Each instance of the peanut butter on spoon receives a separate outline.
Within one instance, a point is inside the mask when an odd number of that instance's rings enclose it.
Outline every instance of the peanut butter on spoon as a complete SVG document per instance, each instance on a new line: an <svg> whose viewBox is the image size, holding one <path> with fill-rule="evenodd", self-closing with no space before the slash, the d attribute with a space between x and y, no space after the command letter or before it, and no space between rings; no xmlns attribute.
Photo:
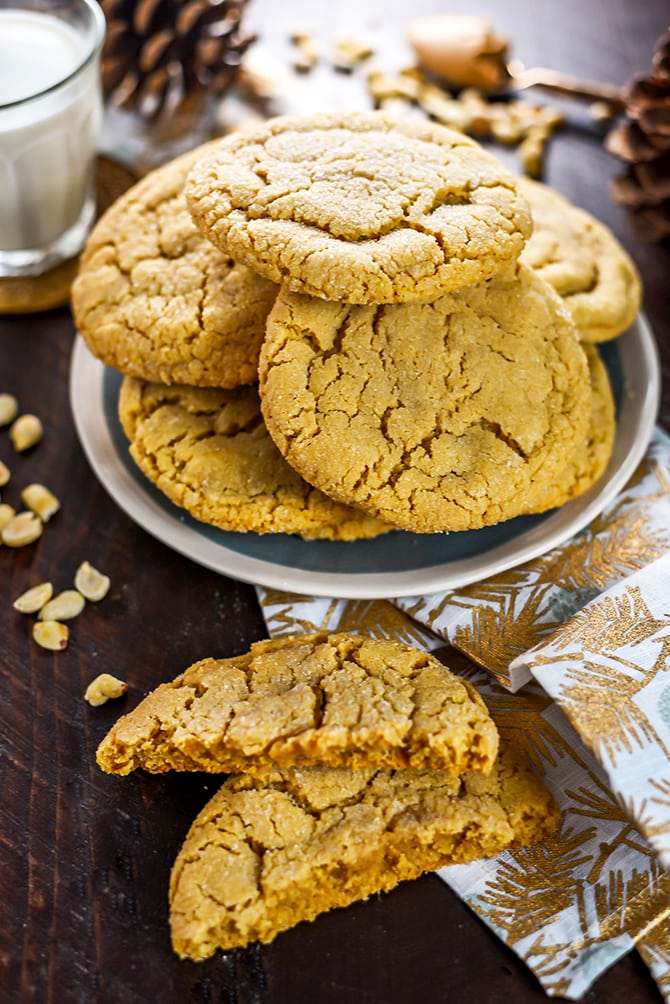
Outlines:
<svg viewBox="0 0 670 1004"><path fill-rule="evenodd" d="M496 31L488 17L454 12L416 18L407 27L407 38L421 67L455 88L473 87L491 93L503 93L538 87L569 97L593 101L604 101L619 108L623 103L622 90L612 85L578 80L560 72L543 68L526 68L517 61L508 62L509 41Z"/></svg>
<svg viewBox="0 0 670 1004"><path fill-rule="evenodd" d="M508 78L506 64L509 41L497 34L488 18L472 14L458 13L447 13L417 18L410 23L407 30L407 38L415 53L421 67L458 88L473 87L487 91L496 91L506 86Z"/></svg>

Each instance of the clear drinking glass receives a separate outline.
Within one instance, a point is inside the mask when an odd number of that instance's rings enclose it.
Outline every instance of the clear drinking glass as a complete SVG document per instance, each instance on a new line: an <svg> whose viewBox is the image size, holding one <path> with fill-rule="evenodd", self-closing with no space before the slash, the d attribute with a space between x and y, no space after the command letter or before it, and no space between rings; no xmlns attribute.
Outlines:
<svg viewBox="0 0 670 1004"><path fill-rule="evenodd" d="M38 275L80 252L95 215L94 166L102 119L100 55L105 32L105 18L96 0L0 0L0 277Z"/></svg>

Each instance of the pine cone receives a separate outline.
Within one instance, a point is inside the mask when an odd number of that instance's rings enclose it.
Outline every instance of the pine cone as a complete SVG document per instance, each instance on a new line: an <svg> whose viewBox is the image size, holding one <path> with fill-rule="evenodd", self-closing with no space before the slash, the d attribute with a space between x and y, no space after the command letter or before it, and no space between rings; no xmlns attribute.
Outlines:
<svg viewBox="0 0 670 1004"><path fill-rule="evenodd" d="M110 103L120 107L134 109L146 118L156 118L162 111L174 112L188 100L197 99L206 93L222 95L234 80L244 52L254 39L242 31L241 22L246 0L100 0L107 22L107 33L102 56L102 80L104 93Z"/></svg>
<svg viewBox="0 0 670 1004"><path fill-rule="evenodd" d="M635 78L629 85L625 92L626 118L605 138L605 145L608 150L623 159L628 165L626 172L612 182L612 197L630 209L632 226L641 240L658 241L670 236L670 28L658 41L654 51L651 74Z"/></svg>

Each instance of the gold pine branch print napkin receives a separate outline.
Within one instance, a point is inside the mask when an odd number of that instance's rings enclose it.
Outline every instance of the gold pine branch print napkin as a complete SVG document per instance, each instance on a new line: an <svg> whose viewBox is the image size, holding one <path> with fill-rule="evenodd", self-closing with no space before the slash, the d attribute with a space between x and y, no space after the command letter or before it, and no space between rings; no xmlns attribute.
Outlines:
<svg viewBox="0 0 670 1004"><path fill-rule="evenodd" d="M522 655L554 633L570 616L611 585L648 565L670 550L670 438L658 428L644 458L623 491L586 528L560 546L524 564L459 589L412 597L402 597L392 601L401 609L490 672L502 684L516 690L530 679Z"/></svg>
<svg viewBox="0 0 670 1004"><path fill-rule="evenodd" d="M360 632L375 637L388 638L429 651L444 647L443 641L437 636L409 618L392 604L384 600L365 600L316 597L257 587L257 591L266 625L272 637L310 633L315 631L344 632Z"/></svg>
<svg viewBox="0 0 670 1004"><path fill-rule="evenodd" d="M534 682L515 695L502 688L487 674L464 661L456 666L452 656L447 662L473 682L484 697L503 739L513 736L525 744L529 758L560 804L561 816L557 831L540 845L508 851L493 860L442 869L439 876L529 965L549 995L578 999L604 970L649 934L667 924L670 913L670 879L650 845L611 791L604 771L551 698Z"/></svg>
<svg viewBox="0 0 670 1004"><path fill-rule="evenodd" d="M652 846L664 868L670 869L670 553L616 585L578 612L544 644L527 653L522 662L562 710L604 768L611 790Z"/></svg>

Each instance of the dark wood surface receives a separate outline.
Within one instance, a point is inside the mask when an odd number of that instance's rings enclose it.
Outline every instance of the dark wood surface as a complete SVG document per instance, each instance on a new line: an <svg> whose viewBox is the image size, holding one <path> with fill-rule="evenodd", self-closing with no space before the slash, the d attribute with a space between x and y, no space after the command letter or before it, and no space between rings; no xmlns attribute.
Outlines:
<svg viewBox="0 0 670 1004"><path fill-rule="evenodd" d="M122 708L130 708L148 690L204 655L228 656L245 650L266 632L253 587L213 573L181 557L131 523L92 475L76 438L68 400L68 375L74 330L68 310L0 318L0 390L16 394L23 410L39 413L46 428L41 445L17 458L4 431L0 435L0 456L13 472L3 500L16 501L20 487L34 480L46 483L63 503L39 542L20 550L0 547L0 773L0 1002L118 1002L122 1004L208 1002L395 1004L418 1001L540 1002L545 995L530 973L434 875L283 934L272 945L225 953L201 965L178 961L169 947L167 888L170 867L191 820L217 786L203 776L107 778L94 764L95 747ZM649 65L652 43L666 26L666 0L493 0L468 4L469 9L489 11L514 43L514 54L524 61L618 84ZM618 164L603 151L598 133L579 120L553 140L548 156L546 180L610 225L636 260L646 284L645 307L658 341L665 375L661 423L670 429L670 253L667 247L641 245L632 238L624 213L610 202L606 185ZM305 23L323 39L339 34L371 31L380 49L400 47L407 16L439 9L439 2L283 3L255 0L248 13L265 46L281 62L287 60L289 31ZM70 647L56 655L41 650L30 639L30 620L12 610L11 601L29 585L48 578L59 589L69 587L77 565L85 558L109 574L113 584L109 596L72 623ZM658 1002L661 998L637 954L631 953L598 980L585 999L593 1004ZM126 701L92 710L82 699L88 681L103 670L130 681ZM344 102L354 85L321 71L305 86L322 87L325 101L341 86Z"/></svg>

